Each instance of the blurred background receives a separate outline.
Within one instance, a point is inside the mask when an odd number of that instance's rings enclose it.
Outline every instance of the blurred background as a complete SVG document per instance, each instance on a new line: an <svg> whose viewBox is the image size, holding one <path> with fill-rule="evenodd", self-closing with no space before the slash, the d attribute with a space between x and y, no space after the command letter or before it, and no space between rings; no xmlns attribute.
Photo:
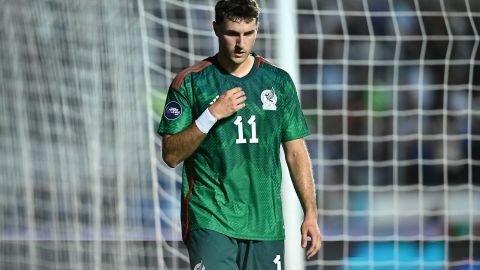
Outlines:
<svg viewBox="0 0 480 270"><path fill-rule="evenodd" d="M188 255L181 241L180 214L181 166L171 170L161 160L161 139L154 133L161 117L168 86L178 72L215 53L218 48L212 29L214 0L84 0L2 0L0 9L0 269L188 269ZM297 20L296 34L286 36L280 24L286 14L278 12L278 1L258 0L262 13L255 51L273 63L282 62L280 48L287 38L299 48L293 52L298 72L296 80L300 100L312 134L306 140L313 162L319 212L319 225L325 237L324 247L313 260L305 262L305 269L435 269L480 270L480 57L477 53L480 40L480 2L474 0L298 0L290 15Z"/></svg>

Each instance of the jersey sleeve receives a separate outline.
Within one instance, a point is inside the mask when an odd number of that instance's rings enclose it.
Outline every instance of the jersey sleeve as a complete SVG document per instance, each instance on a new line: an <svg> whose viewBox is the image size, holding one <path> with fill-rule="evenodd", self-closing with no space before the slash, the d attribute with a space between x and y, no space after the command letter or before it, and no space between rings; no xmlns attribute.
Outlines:
<svg viewBox="0 0 480 270"><path fill-rule="evenodd" d="M287 75L284 83L285 87L285 94L286 100L282 121L282 141L288 141L306 137L310 134L304 115L302 111L295 87L293 82L291 78Z"/></svg>
<svg viewBox="0 0 480 270"><path fill-rule="evenodd" d="M169 88L165 105L161 120L157 132L159 134L174 134L178 133L182 131L191 125L192 121L192 102L191 97L188 86L186 82L188 80L184 80L177 90L172 84Z"/></svg>

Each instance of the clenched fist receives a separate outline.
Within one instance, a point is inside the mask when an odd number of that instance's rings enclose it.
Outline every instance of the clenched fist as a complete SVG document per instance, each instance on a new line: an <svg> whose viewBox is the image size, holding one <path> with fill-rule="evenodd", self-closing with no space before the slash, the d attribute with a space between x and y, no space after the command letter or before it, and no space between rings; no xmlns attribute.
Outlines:
<svg viewBox="0 0 480 270"><path fill-rule="evenodd" d="M245 93L240 87L236 87L226 91L220 96L209 108L211 114L218 120L225 118L230 116L241 109L247 105L245 105L246 97Z"/></svg>

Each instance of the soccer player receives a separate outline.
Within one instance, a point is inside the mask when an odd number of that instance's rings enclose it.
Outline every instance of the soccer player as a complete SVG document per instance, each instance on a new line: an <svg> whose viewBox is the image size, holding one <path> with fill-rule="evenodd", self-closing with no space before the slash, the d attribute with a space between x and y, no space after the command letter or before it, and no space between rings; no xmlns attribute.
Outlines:
<svg viewBox="0 0 480 270"><path fill-rule="evenodd" d="M294 85L288 73L274 66L252 51L259 27L259 9L255 0L220 0L215 7L215 20L212 25L220 46L218 53L194 66L181 71L171 83L158 133L163 137L163 160L173 168L183 161L182 209L181 213L183 238L189 252L191 269L250 269L283 269L284 243L284 231L280 193L281 181L280 146L283 145L285 156L294 186L304 211L304 219L301 229L301 244L305 249L308 237L312 239L306 254L309 259L320 250L322 237L317 224L317 212L311 162L303 139L309 132L299 102Z"/></svg>

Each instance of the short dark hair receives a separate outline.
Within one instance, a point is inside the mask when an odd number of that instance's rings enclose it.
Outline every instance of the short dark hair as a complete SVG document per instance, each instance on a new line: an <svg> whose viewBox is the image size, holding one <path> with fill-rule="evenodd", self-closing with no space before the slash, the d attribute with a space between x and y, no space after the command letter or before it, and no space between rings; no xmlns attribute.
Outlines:
<svg viewBox="0 0 480 270"><path fill-rule="evenodd" d="M223 23L227 19L234 21L244 20L248 22L252 21L254 19L258 22L259 18L260 10L256 1L254 0L219 0L215 6L215 21L218 23Z"/></svg>

